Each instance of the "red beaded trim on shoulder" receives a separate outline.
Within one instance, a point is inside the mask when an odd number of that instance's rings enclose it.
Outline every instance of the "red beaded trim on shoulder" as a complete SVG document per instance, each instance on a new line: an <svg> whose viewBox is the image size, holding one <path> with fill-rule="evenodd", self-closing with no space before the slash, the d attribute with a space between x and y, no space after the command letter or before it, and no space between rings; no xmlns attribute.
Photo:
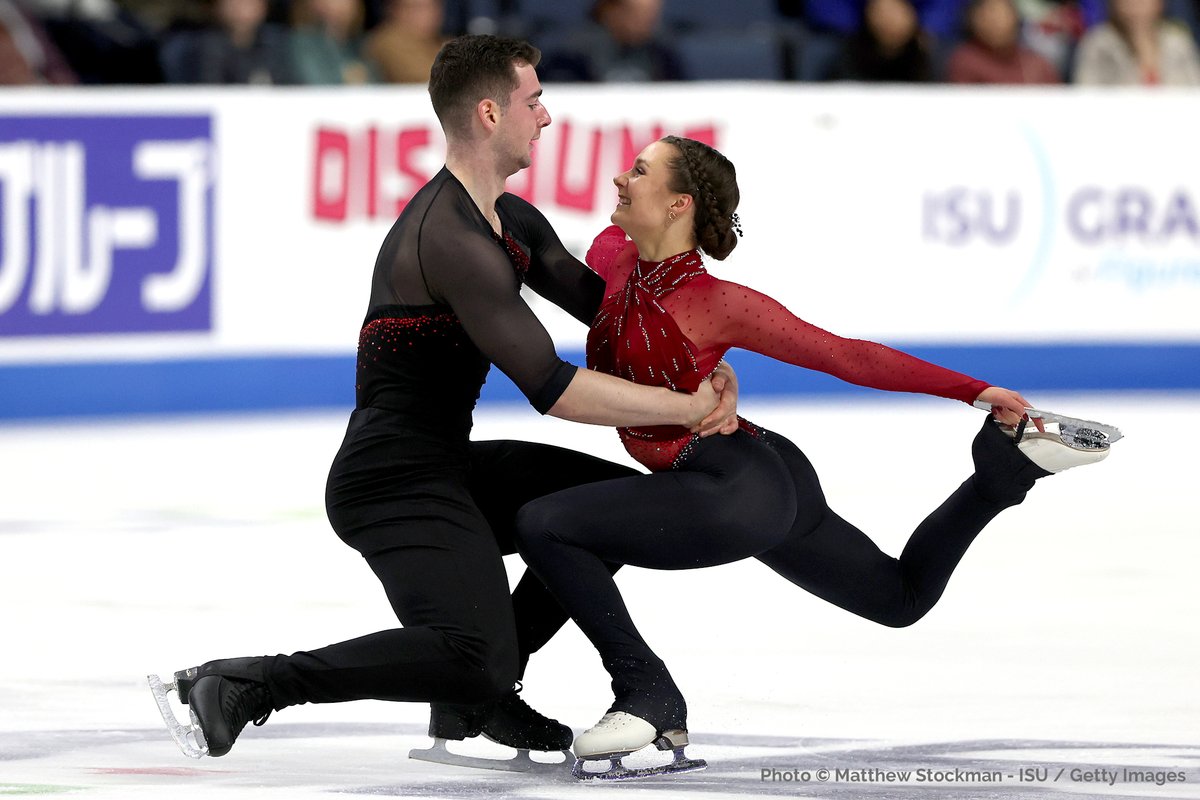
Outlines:
<svg viewBox="0 0 1200 800"><path fill-rule="evenodd" d="M519 279L524 280L530 268L531 260L509 232L505 230L503 237L493 232L493 236L499 244L503 246Z"/></svg>

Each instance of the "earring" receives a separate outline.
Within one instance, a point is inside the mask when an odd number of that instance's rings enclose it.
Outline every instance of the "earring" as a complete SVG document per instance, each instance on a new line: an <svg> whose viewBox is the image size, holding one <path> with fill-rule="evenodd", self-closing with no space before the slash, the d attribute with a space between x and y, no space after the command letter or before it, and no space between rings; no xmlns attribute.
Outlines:
<svg viewBox="0 0 1200 800"><path fill-rule="evenodd" d="M669 222L673 222L677 219L676 214L673 210L668 213L668 218Z"/></svg>

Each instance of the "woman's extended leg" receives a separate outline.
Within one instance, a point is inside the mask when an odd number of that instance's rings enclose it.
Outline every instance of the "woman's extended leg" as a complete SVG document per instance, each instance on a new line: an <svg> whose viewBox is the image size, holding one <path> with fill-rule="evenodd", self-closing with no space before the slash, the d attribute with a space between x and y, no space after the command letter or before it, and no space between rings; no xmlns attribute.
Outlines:
<svg viewBox="0 0 1200 800"><path fill-rule="evenodd" d="M815 472L807 457L791 442L775 433L763 432L768 442L779 452L794 477L799 511L794 526L783 542L757 558L793 583L823 599L857 615L888 626L901 627L915 623L937 603L957 565L980 531L1005 508L1020 503L1036 478L1047 474L1029 462L988 418L972 446L977 470L915 529L898 559L883 553L872 540L829 508Z"/></svg>

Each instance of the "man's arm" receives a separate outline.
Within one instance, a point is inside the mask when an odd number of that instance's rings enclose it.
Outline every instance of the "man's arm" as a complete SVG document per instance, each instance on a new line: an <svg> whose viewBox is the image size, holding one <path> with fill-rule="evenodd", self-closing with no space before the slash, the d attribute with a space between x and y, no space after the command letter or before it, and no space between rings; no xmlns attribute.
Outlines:
<svg viewBox="0 0 1200 800"><path fill-rule="evenodd" d="M544 215L529 203L511 195L503 195L501 201L505 214L518 236L531 250L531 265L526 280L528 286L539 295L558 306L585 325L591 325L605 294L605 280L572 255L562 242Z"/></svg>
<svg viewBox="0 0 1200 800"><path fill-rule="evenodd" d="M567 250L546 218L532 205L522 200L506 197L506 209L531 248L531 270L528 279L530 287L590 327L606 292L605 279L589 266L582 263ZM688 427L704 436L734 433L738 426L736 411L738 391L736 376L732 368L722 360L712 378L712 386L721 397L718 406L697 425ZM601 233L601 237L618 237L623 241L625 236L614 226ZM637 257L635 248L631 257Z"/></svg>
<svg viewBox="0 0 1200 800"><path fill-rule="evenodd" d="M435 297L450 306L479 350L515 383L540 413L550 413L573 421L614 426L695 425L716 406L716 396L709 385L694 394L673 392L664 388L640 386L618 378L576 368L559 358L547 331L519 294L515 274L506 255L482 234L465 240L426 242L422 252L428 284Z"/></svg>
<svg viewBox="0 0 1200 800"><path fill-rule="evenodd" d="M717 406L718 397L709 381L702 382L695 393L678 392L661 387L642 386L613 376L587 369L578 369L574 377L548 413L553 416L578 422L602 425L635 427L665 425L678 425L693 429Z"/></svg>

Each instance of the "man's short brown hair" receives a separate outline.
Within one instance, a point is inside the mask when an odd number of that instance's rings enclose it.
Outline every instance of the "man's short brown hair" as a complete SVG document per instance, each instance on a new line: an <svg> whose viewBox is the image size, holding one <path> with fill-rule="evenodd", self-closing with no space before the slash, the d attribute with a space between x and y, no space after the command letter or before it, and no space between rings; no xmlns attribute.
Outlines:
<svg viewBox="0 0 1200 800"><path fill-rule="evenodd" d="M519 84L515 68L519 65L537 66L542 55L537 48L522 40L486 35L466 35L451 40L441 48L432 67L428 87L433 107L445 132L449 135L465 133L469 128L470 116L481 99L491 99L506 109L511 95Z"/></svg>

